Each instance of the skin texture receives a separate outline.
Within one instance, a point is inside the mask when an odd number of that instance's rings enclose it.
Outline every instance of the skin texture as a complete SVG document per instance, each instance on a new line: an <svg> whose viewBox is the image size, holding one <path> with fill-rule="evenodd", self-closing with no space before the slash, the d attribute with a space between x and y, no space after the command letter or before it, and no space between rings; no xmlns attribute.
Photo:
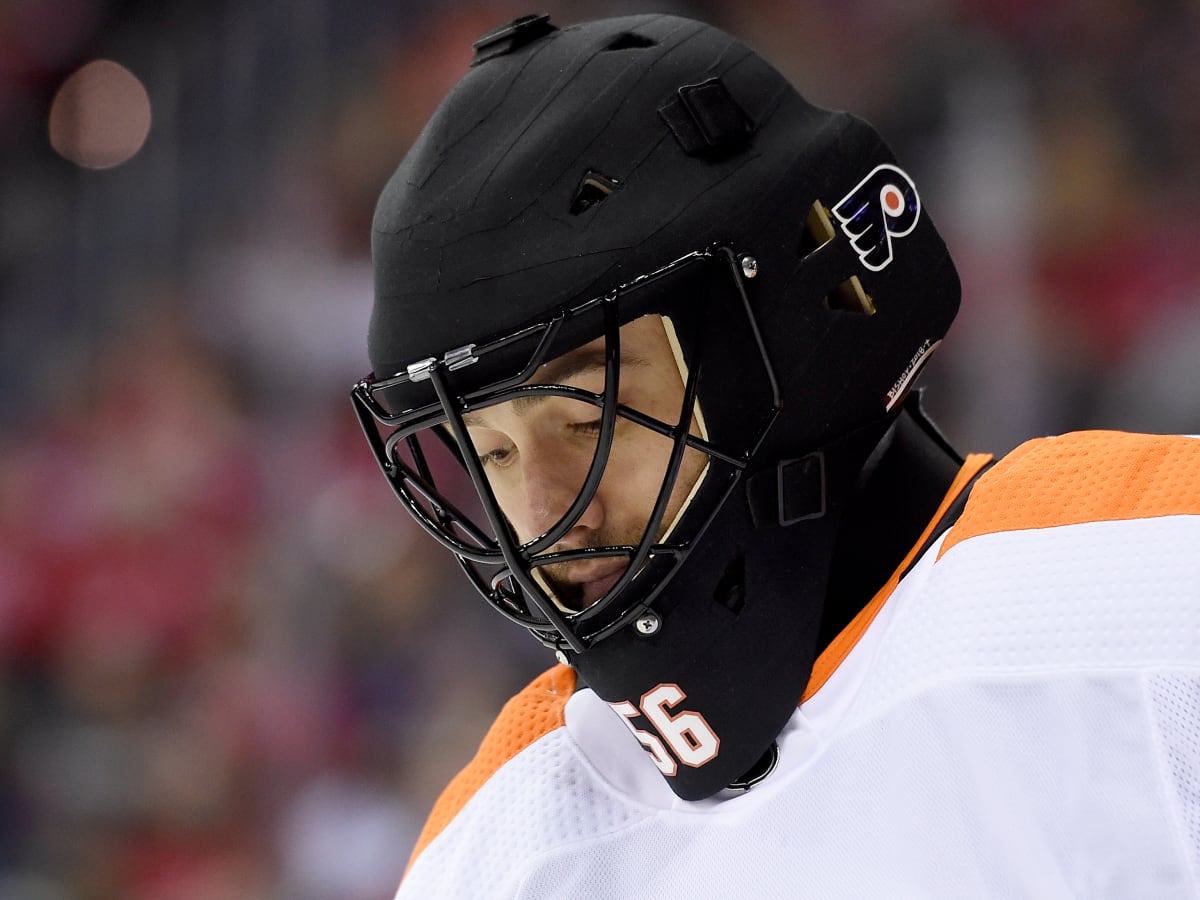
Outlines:
<svg viewBox="0 0 1200 900"><path fill-rule="evenodd" d="M523 543L548 531L564 513L580 491L595 451L600 419L600 407L567 398L547 397L497 404L466 416L468 431L502 509ZM556 551L639 543L667 469L671 440L618 416L609 460L595 496L570 531L552 549ZM660 316L647 316L622 326L619 402L667 423L677 423L684 396L684 380ZM577 610L595 601L615 582L626 566L623 559L607 558L540 568L540 572L564 607ZM545 364L532 381L540 383L560 383L599 393L604 389L603 338ZM707 457L694 449L687 449L663 520L665 528L673 521L705 468Z"/></svg>

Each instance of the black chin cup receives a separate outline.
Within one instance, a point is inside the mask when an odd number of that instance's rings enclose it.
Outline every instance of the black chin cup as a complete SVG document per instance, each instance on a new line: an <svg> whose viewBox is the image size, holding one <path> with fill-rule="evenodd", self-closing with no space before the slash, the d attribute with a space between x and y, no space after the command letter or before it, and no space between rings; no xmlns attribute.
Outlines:
<svg viewBox="0 0 1200 900"><path fill-rule="evenodd" d="M383 473L418 525L454 553L474 586L492 606L555 649L580 653L620 631L646 613L688 555L735 485L778 411L778 393L743 283L744 271L753 271L735 251L721 247L691 254L602 297L590 299L513 332L446 351L442 357L419 360L388 379L365 378L351 392L356 412ZM470 417L498 404L560 397L600 411L594 453L573 500L557 522L535 538L522 542L504 514L467 427ZM619 420L650 430L671 442L664 474L642 534L625 544L565 550L554 549L585 512L605 476ZM621 326L652 313L663 317L687 369L682 402L674 422L666 422L620 404ZM606 558L629 560L618 581L597 599L579 609L553 594L539 568ZM541 366L603 337L603 386L597 391L538 380ZM665 516L687 448L704 453L708 466L685 511L667 535ZM705 384L726 388L705 392Z"/></svg>

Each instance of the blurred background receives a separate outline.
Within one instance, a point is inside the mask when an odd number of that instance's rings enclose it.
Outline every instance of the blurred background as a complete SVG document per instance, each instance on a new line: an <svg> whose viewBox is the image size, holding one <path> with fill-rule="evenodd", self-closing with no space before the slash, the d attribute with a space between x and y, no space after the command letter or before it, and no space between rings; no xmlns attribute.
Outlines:
<svg viewBox="0 0 1200 900"><path fill-rule="evenodd" d="M532 8L514 4L347 0L6 0L0 4L0 897L15 900L190 900L234 898L349 900L390 897L434 795L468 757L504 699L553 660L530 637L484 609L444 554L418 535L376 471L348 406L348 386L367 371L364 336L371 299L369 228L375 196L437 102L466 69L477 35ZM930 405L960 448L1003 452L1029 436L1083 427L1200 432L1200 3L1126 0L715 1L651 6L706 19L741 36L783 69L815 103L857 111L878 125L914 176L961 269L966 300L956 330L926 377ZM546 8L559 23L648 8L643 4L563 0Z"/></svg>

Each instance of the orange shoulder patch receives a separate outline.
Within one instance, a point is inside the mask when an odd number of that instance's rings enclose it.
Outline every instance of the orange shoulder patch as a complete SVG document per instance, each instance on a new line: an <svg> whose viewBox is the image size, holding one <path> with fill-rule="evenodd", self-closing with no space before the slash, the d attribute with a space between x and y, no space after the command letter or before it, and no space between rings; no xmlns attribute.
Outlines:
<svg viewBox="0 0 1200 900"><path fill-rule="evenodd" d="M474 758L446 787L435 804L418 840L408 863L409 867L430 842L443 830L490 777L517 754L540 738L564 724L564 709L576 686L576 672L568 666L557 665L539 676L519 693L507 702L484 738Z"/></svg>
<svg viewBox="0 0 1200 900"><path fill-rule="evenodd" d="M947 533L938 557L960 542L984 534L1096 522L1200 513L1200 439L1177 436L1147 435L1108 431L1088 431L1030 441L1018 447L980 478L961 517Z"/></svg>

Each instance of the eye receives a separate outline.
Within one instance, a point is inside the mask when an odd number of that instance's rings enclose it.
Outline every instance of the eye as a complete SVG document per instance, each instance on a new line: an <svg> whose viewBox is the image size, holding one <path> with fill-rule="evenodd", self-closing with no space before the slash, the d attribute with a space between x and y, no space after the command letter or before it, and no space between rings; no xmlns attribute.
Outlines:
<svg viewBox="0 0 1200 900"><path fill-rule="evenodd" d="M485 466L489 466L504 467L510 464L514 455L511 446L505 445L479 454L478 458L481 464Z"/></svg>
<svg viewBox="0 0 1200 900"><path fill-rule="evenodd" d="M594 435L599 433L601 425L601 420L599 417L593 420L573 423L569 425L570 430L578 434L590 435Z"/></svg>

